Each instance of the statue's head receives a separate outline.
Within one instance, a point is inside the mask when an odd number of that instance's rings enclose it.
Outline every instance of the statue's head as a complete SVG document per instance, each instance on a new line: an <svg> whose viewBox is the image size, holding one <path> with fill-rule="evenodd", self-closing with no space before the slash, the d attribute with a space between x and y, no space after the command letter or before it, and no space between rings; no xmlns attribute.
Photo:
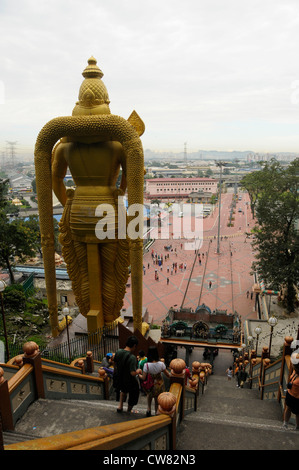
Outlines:
<svg viewBox="0 0 299 470"><path fill-rule="evenodd" d="M103 73L96 64L98 63L95 58L91 57L88 61L88 65L85 69L82 74L85 79L82 83L79 92L79 100L76 104L72 112L72 116L85 115L110 114L109 102L110 102L107 90L101 79L103 77Z"/></svg>

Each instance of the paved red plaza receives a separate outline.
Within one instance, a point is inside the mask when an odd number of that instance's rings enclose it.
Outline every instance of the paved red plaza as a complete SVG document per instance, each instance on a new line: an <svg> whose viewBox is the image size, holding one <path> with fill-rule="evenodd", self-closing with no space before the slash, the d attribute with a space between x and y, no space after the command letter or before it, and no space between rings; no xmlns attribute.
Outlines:
<svg viewBox="0 0 299 470"><path fill-rule="evenodd" d="M186 239L173 239L170 232L170 240L156 239L149 251L144 255L143 298L143 305L147 308L155 323L160 325L167 314L168 310L171 306L181 306L194 308L204 303L212 310L216 309L225 309L229 314L235 310L241 315L243 320L250 318L256 318L254 311L254 298L251 300L251 294L253 279L250 274L251 266L254 256L250 241L244 233L254 226L249 205L245 204L250 200L247 194L242 194L242 201L238 201L236 209L234 227L227 227L233 193L222 194L221 207L221 224L220 233L222 237L220 244L220 254L217 254L218 214L218 207L210 216L203 220L203 242L198 251L200 258L196 255L194 249L186 249L190 241ZM128 286L123 307L128 308L131 304L131 290ZM155 264L151 253L163 256L163 266ZM172 244L172 251L166 251L163 246ZM177 263L177 270L172 271L173 263ZM157 271L160 280L155 280L155 270ZM183 262L183 270L179 267ZM165 258L169 253L169 258ZM242 212L237 211L241 208Z"/></svg>

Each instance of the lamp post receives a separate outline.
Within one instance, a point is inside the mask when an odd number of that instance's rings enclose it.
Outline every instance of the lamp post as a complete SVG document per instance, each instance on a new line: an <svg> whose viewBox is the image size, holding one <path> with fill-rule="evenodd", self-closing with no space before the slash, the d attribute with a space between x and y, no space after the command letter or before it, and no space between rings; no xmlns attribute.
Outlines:
<svg viewBox="0 0 299 470"><path fill-rule="evenodd" d="M254 331L255 331L256 335L256 356L258 352L257 350L258 346L259 335L261 334L262 330L260 326L257 326Z"/></svg>
<svg viewBox="0 0 299 470"><path fill-rule="evenodd" d="M248 344L249 349L251 349L253 338L250 334L247 338Z"/></svg>
<svg viewBox="0 0 299 470"><path fill-rule="evenodd" d="M276 317L274 316L273 316L268 319L268 324L270 325L271 329L270 335L269 350L269 356L270 358L271 348L273 332L274 327L277 325L278 321Z"/></svg>
<svg viewBox="0 0 299 470"><path fill-rule="evenodd" d="M6 327L5 315L4 311L3 296L3 291L4 291L6 287L6 283L2 280L0 280L0 288L1 306L2 316L4 333L6 349L7 359L8 360L10 359L9 352L8 341Z"/></svg>
<svg viewBox="0 0 299 470"><path fill-rule="evenodd" d="M217 249L217 254L220 254L220 222L221 204L221 195L222 181L221 183L222 177L222 169L226 164L225 162L217 161L215 161L216 166L220 167L220 171L219 188L219 196L218 201L219 207L219 211L218 230Z"/></svg>
<svg viewBox="0 0 299 470"><path fill-rule="evenodd" d="M62 312L65 316L66 321L67 337L68 346L69 356L69 360L71 364L71 356L70 345L69 336L68 323L68 319L69 309L67 303L66 303L64 308L63 308Z"/></svg>

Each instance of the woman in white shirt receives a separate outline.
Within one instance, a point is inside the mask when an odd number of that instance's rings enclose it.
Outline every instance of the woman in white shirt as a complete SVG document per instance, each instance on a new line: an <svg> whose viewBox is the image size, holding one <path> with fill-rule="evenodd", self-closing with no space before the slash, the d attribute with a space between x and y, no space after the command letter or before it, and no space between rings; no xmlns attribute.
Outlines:
<svg viewBox="0 0 299 470"><path fill-rule="evenodd" d="M158 350L155 346L150 346L148 350L148 360L146 364L144 364L143 373L139 375L141 380L145 380L148 373L152 376L154 383L153 387L149 390L146 391L147 397L147 404L148 408L147 411L146 416L151 416L151 404L153 397L155 401L155 413L157 413L158 405L158 395L165 391L164 380L163 382L162 371L168 378L170 375L166 368L165 363L159 360Z"/></svg>

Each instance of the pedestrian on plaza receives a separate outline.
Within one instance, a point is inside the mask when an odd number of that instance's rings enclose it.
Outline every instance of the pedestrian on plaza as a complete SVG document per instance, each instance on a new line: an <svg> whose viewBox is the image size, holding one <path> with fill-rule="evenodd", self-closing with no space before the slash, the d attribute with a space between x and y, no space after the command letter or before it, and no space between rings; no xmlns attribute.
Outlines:
<svg viewBox="0 0 299 470"><path fill-rule="evenodd" d="M251 292L250 297L252 301L253 298L253 292Z"/></svg>
<svg viewBox="0 0 299 470"><path fill-rule="evenodd" d="M114 365L115 369L114 374L114 388L120 391L120 401L116 412L121 413L123 410L123 405L127 398L127 394L129 395L127 412L131 412L134 406L138 403L139 395L139 384L137 378L142 372L142 370L137 368L137 360L134 353L138 344L138 338L135 336L130 336L127 340L125 348L117 350L114 357Z"/></svg>
<svg viewBox="0 0 299 470"><path fill-rule="evenodd" d="M209 283L209 287L211 290L212 282L213 281L210 281Z"/></svg>
<svg viewBox="0 0 299 470"><path fill-rule="evenodd" d="M233 375L233 370L231 365L226 371L227 377L228 377L228 381L229 381L231 380Z"/></svg>
<svg viewBox="0 0 299 470"><path fill-rule="evenodd" d="M158 398L159 394L165 392L165 387L162 375L163 372L168 378L170 375L166 368L165 363L159 360L158 348L154 346L150 346L148 350L148 354L147 356L148 360L143 369L143 373L139 375L140 380L144 381L149 373L152 377L153 381L153 385L151 389L146 391L147 395L147 410L146 415L147 417L151 416L151 405L152 399L154 399L155 405L155 414L157 413L158 407Z"/></svg>
<svg viewBox="0 0 299 470"><path fill-rule="evenodd" d="M169 285L169 278L167 276L167 285Z"/></svg>
<svg viewBox="0 0 299 470"><path fill-rule="evenodd" d="M242 389L247 379L248 375L248 374L245 369L245 364L241 369L239 373L239 385Z"/></svg>
<svg viewBox="0 0 299 470"><path fill-rule="evenodd" d="M296 418L296 428L295 426L296 431L299 431L299 350L296 351L291 354L291 362L293 366L293 371L290 377L290 380L287 386L285 401L286 407L284 412L283 423L283 428L287 429L290 417L291 417L291 413L295 414Z"/></svg>
<svg viewBox="0 0 299 470"><path fill-rule="evenodd" d="M235 370L235 374L234 374L236 378L237 382L237 383L236 387L240 387L240 381L241 383L240 375L242 364L240 364L236 366Z"/></svg>
<svg viewBox="0 0 299 470"><path fill-rule="evenodd" d="M247 298L249 298L249 291L247 291L246 296L247 294Z"/></svg>

